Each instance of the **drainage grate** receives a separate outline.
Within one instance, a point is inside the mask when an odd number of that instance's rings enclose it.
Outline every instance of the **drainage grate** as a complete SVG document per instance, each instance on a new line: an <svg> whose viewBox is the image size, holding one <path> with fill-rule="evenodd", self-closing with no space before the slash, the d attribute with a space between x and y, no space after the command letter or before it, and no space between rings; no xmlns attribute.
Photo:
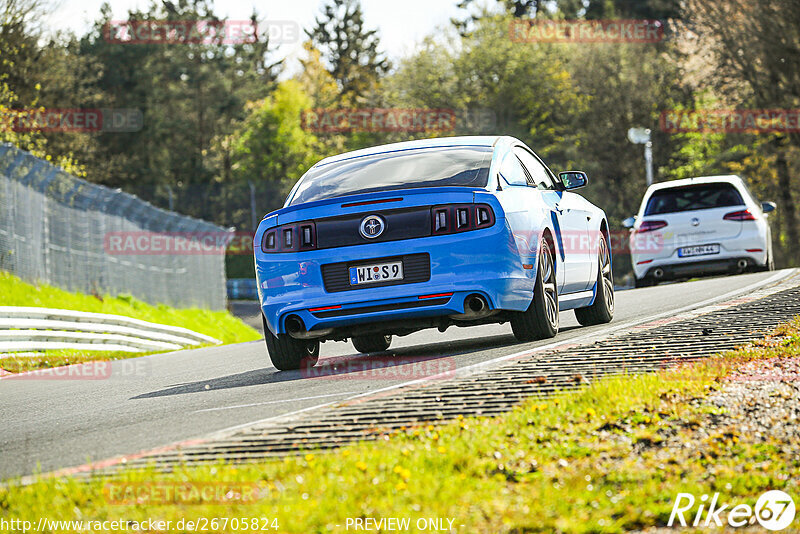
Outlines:
<svg viewBox="0 0 800 534"><path fill-rule="evenodd" d="M636 373L656 370L674 360L689 361L721 352L760 338L780 324L800 314L800 286L784 289L799 282L795 279L770 290L762 290L746 298L641 326L588 345L566 346L530 355L470 377L430 383L422 387L397 390L380 398L366 398L359 402L322 409L290 422L266 424L245 429L226 437L127 461L126 468L150 465L167 470L175 464L215 461L247 462L309 449L329 449L357 440L376 439L394 429L428 423L446 422L459 416L493 416L507 411L520 402L533 396L545 396L578 387L602 376L623 372Z"/></svg>

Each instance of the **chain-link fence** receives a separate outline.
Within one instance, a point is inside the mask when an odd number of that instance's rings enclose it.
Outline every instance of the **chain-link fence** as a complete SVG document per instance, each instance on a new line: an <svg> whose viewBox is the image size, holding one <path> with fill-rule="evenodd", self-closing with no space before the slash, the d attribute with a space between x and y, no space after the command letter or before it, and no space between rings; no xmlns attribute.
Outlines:
<svg viewBox="0 0 800 534"><path fill-rule="evenodd" d="M224 309L226 294L224 245L210 248L188 247L164 253L165 249L145 245L155 242L152 236L178 236L185 241L193 236L213 236L218 243L228 235L226 230L210 223L158 208L132 195L77 179L64 171L9 144L1 144L0 149L0 269L11 272L28 281L41 281L69 290L95 294L129 294L144 301L182 307L195 306L213 309ZM134 243L132 247L109 248L109 236L120 242Z"/></svg>

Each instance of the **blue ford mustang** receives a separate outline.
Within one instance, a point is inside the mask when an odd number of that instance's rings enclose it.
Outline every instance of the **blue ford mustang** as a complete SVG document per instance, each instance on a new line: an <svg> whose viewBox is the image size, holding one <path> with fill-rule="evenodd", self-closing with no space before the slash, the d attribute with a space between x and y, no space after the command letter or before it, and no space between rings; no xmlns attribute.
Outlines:
<svg viewBox="0 0 800 534"><path fill-rule="evenodd" d="M295 185L283 207L262 219L254 239L256 274L268 351L275 368L286 370L317 363L320 341L351 339L358 352L386 351L394 335L406 335L422 329L509 322L520 342L552 337L559 331L559 310L573 309L580 323L586 325L611 321L614 305L608 225L604 212L570 190L585 186L588 177L582 172L565 172L556 177L533 151L512 137L455 137L412 141L370 148L327 158L314 165Z"/></svg>

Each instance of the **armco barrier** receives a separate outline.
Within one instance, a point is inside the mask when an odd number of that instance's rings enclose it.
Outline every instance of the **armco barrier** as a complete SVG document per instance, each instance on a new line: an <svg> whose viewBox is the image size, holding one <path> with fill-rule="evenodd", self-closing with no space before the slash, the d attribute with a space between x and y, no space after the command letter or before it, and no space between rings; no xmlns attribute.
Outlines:
<svg viewBox="0 0 800 534"><path fill-rule="evenodd" d="M185 328L148 322L116 315L33 307L0 307L0 352L29 351L68 349L138 352L147 351L174 350L202 344L220 344L219 340Z"/></svg>
<svg viewBox="0 0 800 534"><path fill-rule="evenodd" d="M227 294L229 300L258 300L258 295L256 281L254 278L249 279L227 279Z"/></svg>

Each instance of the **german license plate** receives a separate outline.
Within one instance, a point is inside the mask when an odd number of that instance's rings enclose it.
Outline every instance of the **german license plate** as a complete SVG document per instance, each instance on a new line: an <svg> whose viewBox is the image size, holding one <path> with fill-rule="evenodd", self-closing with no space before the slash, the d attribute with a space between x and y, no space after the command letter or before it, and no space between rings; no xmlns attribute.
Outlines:
<svg viewBox="0 0 800 534"><path fill-rule="evenodd" d="M403 280L403 266L401 261L395 262L358 266L349 268L350 282L351 285L357 285L399 280Z"/></svg>
<svg viewBox="0 0 800 534"><path fill-rule="evenodd" d="M686 257L707 255L718 254L720 251L720 244L710 244L708 245L704 245L685 247L678 249L678 257Z"/></svg>

